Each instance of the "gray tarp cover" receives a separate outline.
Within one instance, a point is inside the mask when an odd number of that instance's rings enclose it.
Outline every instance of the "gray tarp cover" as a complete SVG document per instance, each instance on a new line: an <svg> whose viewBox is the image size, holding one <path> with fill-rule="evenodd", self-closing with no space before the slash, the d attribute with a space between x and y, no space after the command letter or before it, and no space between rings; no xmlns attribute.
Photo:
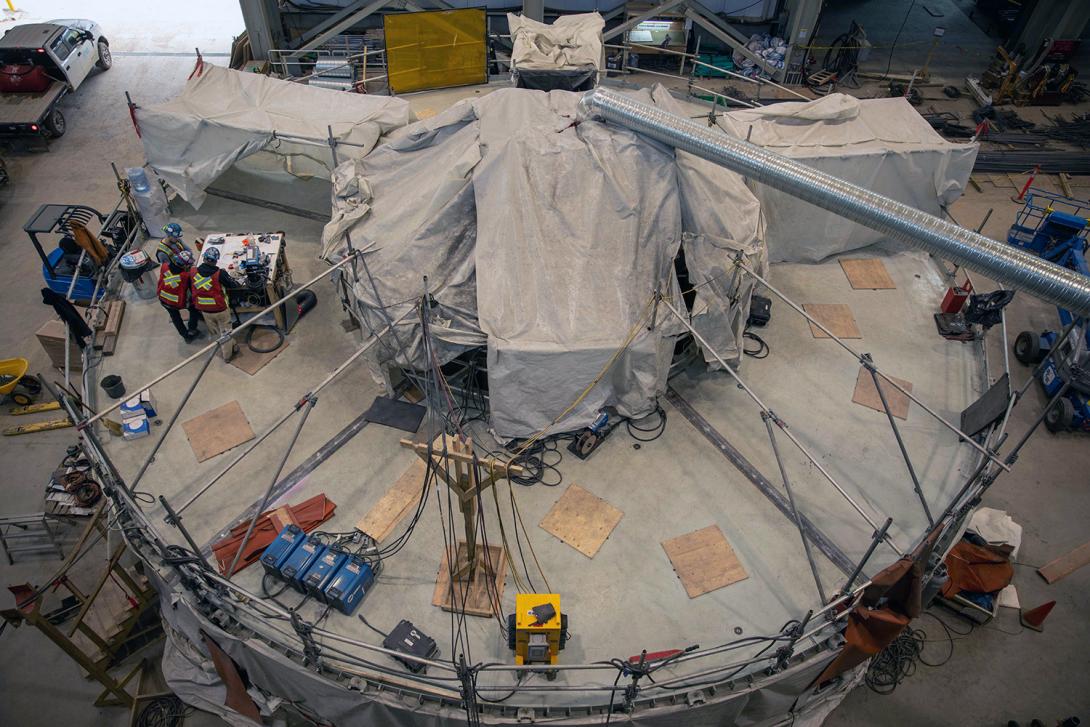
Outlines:
<svg viewBox="0 0 1090 727"><path fill-rule="evenodd" d="M324 238L326 256L333 260L346 250L345 231L364 254L379 297L364 275L354 289L372 329L412 310L422 292L424 274L437 305L428 315L443 360L487 342L491 422L500 437L525 437L556 422L553 432L589 425L603 406L615 406L624 417L650 414L663 389L680 323L660 309L656 328L649 332L652 293L658 288L677 303L681 298L672 263L684 237L692 284L699 285L693 321L725 355L737 358L741 326L748 308L749 290L730 271L738 251L760 268L764 263L759 204L737 175L614 126L593 122L574 123L579 94L506 89L458 104L436 116L400 130L368 156L342 164L334 173L335 211ZM419 325L398 327L400 340L412 353L398 362L424 368ZM676 102L662 88L639 92L648 100L674 110ZM595 384L571 411L567 410L591 384ZM620 350L607 375L596 379Z"/></svg>
<svg viewBox="0 0 1090 727"><path fill-rule="evenodd" d="M963 194L979 148L976 143L955 143L943 139L904 98L862 100L843 94L831 94L815 101L778 103L762 108L733 111L719 116L717 124L728 133L895 200L936 215ZM760 201L767 224L765 239L772 262L816 262L838 253L867 246L883 239L883 234L764 185L756 183L754 191Z"/></svg>
<svg viewBox="0 0 1090 727"><path fill-rule="evenodd" d="M413 120L408 102L403 99L335 91L205 64L201 73L189 79L180 97L156 106L140 107L135 111L147 160L154 170L187 201L198 208L206 195L203 190L237 161L267 149L284 158L285 167L292 174L291 162L301 165L306 175L330 175L326 167L332 167L327 142L329 126L336 140L346 142L337 149L342 156L362 156L372 149L380 136Z"/></svg>

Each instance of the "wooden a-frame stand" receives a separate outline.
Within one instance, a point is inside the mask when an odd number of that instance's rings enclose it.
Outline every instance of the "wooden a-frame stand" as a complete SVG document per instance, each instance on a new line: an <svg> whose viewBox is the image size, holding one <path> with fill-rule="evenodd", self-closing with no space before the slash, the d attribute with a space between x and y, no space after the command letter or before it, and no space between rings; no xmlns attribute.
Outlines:
<svg viewBox="0 0 1090 727"><path fill-rule="evenodd" d="M502 549L497 546L477 547L477 499L480 493L495 485L497 480L513 475L524 475L523 468L490 456L481 458L474 457L471 438L463 440L443 434L432 441L430 465L455 496L464 522L464 541L460 541L444 555L437 578L433 604L443 608L489 618L500 611L498 600L503 591L506 565ZM401 446L412 450L427 463L429 456L429 445L402 438Z"/></svg>

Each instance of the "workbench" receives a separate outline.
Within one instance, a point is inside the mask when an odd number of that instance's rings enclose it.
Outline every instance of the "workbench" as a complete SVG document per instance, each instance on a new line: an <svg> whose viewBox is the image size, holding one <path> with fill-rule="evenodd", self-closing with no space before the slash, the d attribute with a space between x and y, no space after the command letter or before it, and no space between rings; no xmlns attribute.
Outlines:
<svg viewBox="0 0 1090 727"><path fill-rule="evenodd" d="M230 293L231 307L240 314L261 312L268 304L283 297L292 286L292 277L286 254L286 238L283 232L269 233L256 233L211 233L205 236L203 244L217 247L221 253L217 264L220 269L225 271L241 284L245 285L246 277L240 266L241 261L247 257L251 247L256 246L263 256L268 256L269 273L263 290L252 289L245 293ZM282 306L278 306L273 312L278 327L283 331L287 328Z"/></svg>

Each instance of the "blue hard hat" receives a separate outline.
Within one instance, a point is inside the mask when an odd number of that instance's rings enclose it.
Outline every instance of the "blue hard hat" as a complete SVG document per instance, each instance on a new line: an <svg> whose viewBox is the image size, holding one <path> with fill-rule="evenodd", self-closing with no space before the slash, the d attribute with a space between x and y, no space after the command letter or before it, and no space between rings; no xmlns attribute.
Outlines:
<svg viewBox="0 0 1090 727"><path fill-rule="evenodd" d="M220 257L220 251L216 246L207 245L202 254L202 258L207 261L213 263L217 263Z"/></svg>
<svg viewBox="0 0 1090 727"><path fill-rule="evenodd" d="M181 237L183 232L179 223L172 222L163 226L162 230L169 236L174 237Z"/></svg>
<svg viewBox="0 0 1090 727"><path fill-rule="evenodd" d="M192 253L188 250L180 250L173 255L172 258L176 265L187 267L192 266L194 261Z"/></svg>

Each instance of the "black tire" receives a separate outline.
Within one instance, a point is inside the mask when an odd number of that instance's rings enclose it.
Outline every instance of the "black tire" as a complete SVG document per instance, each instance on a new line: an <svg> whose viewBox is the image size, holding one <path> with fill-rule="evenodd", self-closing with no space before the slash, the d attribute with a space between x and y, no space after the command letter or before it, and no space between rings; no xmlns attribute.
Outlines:
<svg viewBox="0 0 1090 727"><path fill-rule="evenodd" d="M109 70L112 66L112 55L107 42L103 40L99 40L97 44L99 58L96 64L103 71Z"/></svg>
<svg viewBox="0 0 1090 727"><path fill-rule="evenodd" d="M1040 348L1040 340L1037 333L1029 331L1023 331L1017 337L1013 349L1016 359L1020 362L1026 365L1033 365L1039 363L1043 358Z"/></svg>
<svg viewBox="0 0 1090 727"><path fill-rule="evenodd" d="M1050 408L1046 414L1044 422L1047 429L1051 432L1061 432L1070 429L1073 422L1075 413L1074 406L1071 401L1065 398L1061 398Z"/></svg>
<svg viewBox="0 0 1090 727"><path fill-rule="evenodd" d="M507 618L507 626L508 648L512 651L514 651L516 647L516 614L509 614Z"/></svg>
<svg viewBox="0 0 1090 727"><path fill-rule="evenodd" d="M28 394L19 392L11 393L11 397L14 403L19 406L27 406L33 403L33 397Z"/></svg>
<svg viewBox="0 0 1090 727"><path fill-rule="evenodd" d="M66 130L66 121L62 112L58 108L53 108L45 121L45 128L51 137L56 138L63 136Z"/></svg>
<svg viewBox="0 0 1090 727"><path fill-rule="evenodd" d="M32 375L27 375L20 378L17 385L18 386L24 389L33 396L35 396L41 392L42 386L38 378Z"/></svg>

